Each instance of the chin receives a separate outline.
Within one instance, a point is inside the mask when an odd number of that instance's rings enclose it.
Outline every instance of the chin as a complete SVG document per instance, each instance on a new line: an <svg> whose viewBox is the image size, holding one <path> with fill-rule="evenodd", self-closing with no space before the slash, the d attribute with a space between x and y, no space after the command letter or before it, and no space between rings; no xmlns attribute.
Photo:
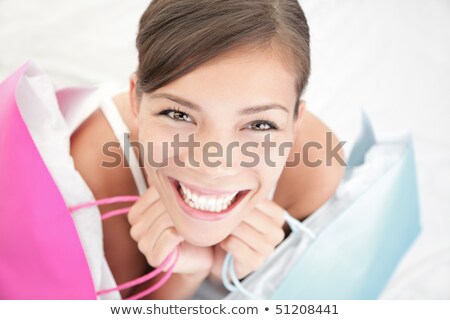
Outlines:
<svg viewBox="0 0 450 320"><path fill-rule="evenodd" d="M218 234L216 233L208 234L204 233L200 234L201 233L193 234L191 230L185 233L181 231L179 233L182 235L186 242L192 245L199 247L210 247L215 245L219 243L225 239L231 232L232 231L230 231L218 236Z"/></svg>

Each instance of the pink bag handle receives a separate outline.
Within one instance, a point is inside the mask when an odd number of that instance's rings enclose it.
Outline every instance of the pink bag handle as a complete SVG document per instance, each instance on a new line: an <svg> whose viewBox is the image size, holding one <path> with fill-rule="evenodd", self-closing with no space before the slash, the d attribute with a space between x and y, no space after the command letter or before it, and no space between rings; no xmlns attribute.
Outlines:
<svg viewBox="0 0 450 320"><path fill-rule="evenodd" d="M163 262L160 266L145 275L112 288L100 290L95 294L99 295L103 295L114 291L118 291L138 285L147 281L153 278L162 272L169 262L175 256L174 262L170 266L165 274L156 284L132 296L125 299L126 300L136 300L141 298L148 294L157 290L169 279L178 260L179 254L178 245ZM83 208L94 206L116 203L137 201L140 196L116 196L86 203L79 205L73 206L69 208L70 212L73 212ZM110 211L102 215L102 220L105 220L115 216L127 213L131 207L127 207Z"/></svg>

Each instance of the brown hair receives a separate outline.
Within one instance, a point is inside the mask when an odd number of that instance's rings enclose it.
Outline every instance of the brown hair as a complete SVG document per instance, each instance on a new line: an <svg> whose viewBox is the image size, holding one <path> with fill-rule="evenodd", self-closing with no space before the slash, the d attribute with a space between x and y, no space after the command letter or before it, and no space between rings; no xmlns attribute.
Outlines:
<svg viewBox="0 0 450 320"><path fill-rule="evenodd" d="M303 12L297 0L153 0L145 11L140 20L136 44L138 50L137 87L138 96L143 92L149 93L183 76L202 64L234 49L247 47L260 48L271 48L293 71L296 76L296 92L298 97L294 115L297 116L299 100L309 78L310 68L309 28Z"/></svg>

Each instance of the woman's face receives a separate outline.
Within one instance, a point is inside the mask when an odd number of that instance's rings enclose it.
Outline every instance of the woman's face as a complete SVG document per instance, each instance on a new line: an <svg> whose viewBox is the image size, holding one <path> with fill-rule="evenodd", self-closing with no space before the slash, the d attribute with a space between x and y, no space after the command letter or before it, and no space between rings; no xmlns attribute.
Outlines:
<svg viewBox="0 0 450 320"><path fill-rule="evenodd" d="M189 243L199 246L210 246L224 240L261 199L266 197L280 176L291 148L279 147L284 142L293 142L296 128L296 121L293 115L296 102L295 78L271 52L251 52L235 51L204 64L188 74L149 94L143 94L140 100L132 96L139 133L139 141L144 147L144 161L150 184L156 187L177 230ZM299 119L304 107L301 103L299 111ZM132 91L135 83L132 79Z"/></svg>

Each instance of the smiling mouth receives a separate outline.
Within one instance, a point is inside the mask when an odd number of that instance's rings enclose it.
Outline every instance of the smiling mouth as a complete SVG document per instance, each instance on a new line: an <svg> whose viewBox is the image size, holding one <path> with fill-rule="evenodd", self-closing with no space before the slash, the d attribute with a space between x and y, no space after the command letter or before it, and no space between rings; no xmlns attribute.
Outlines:
<svg viewBox="0 0 450 320"><path fill-rule="evenodd" d="M222 218L229 214L242 200L247 195L250 190L249 189L236 191L221 191L202 189L195 187L171 178L169 178L170 181L175 190L179 204L189 215L202 219L217 219Z"/></svg>

